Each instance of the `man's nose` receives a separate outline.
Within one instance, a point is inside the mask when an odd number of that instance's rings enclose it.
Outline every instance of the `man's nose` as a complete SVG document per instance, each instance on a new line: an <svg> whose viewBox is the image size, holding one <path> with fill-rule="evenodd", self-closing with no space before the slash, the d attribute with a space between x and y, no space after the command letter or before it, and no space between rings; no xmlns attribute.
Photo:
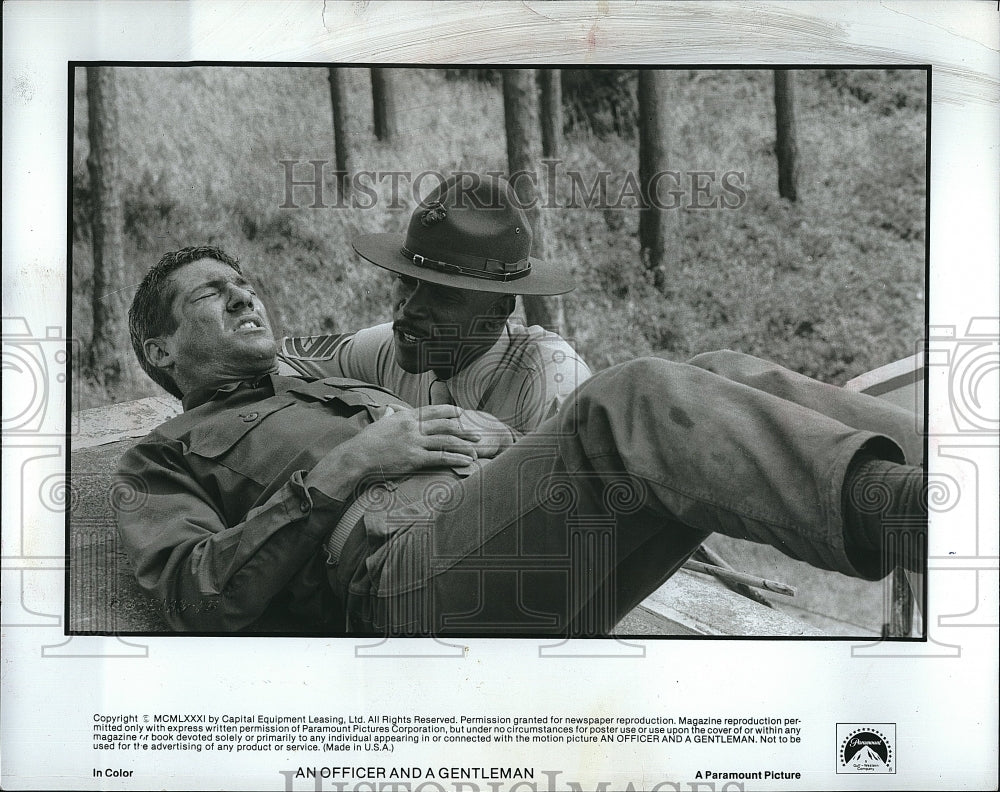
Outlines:
<svg viewBox="0 0 1000 792"><path fill-rule="evenodd" d="M229 286L228 295L227 308L231 311L235 311L247 307L252 309L254 306L254 294L247 288L232 284Z"/></svg>
<svg viewBox="0 0 1000 792"><path fill-rule="evenodd" d="M406 290L401 290L398 301L398 307L399 311L404 317L415 318L426 318L429 314L429 308L426 296L426 290L420 285Z"/></svg>

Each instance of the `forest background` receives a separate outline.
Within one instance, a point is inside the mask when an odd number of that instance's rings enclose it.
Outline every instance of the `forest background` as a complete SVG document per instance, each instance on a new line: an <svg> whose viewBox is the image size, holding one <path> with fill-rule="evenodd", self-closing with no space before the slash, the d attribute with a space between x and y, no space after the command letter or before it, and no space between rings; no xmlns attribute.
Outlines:
<svg viewBox="0 0 1000 792"><path fill-rule="evenodd" d="M668 71L666 157L684 192L669 217L664 283L658 289L643 266L637 232L639 212L626 184L638 167L636 70L568 69L561 72L563 123L557 163L539 171L540 187L544 216L545 258L561 262L575 273L578 288L563 298L561 331L595 370L653 351L681 361L703 351L732 347L834 384L920 349L925 314L926 72L919 70L794 70L799 189L794 201L779 196L772 72L766 69L679 69ZM383 142L373 132L371 69L342 68L342 133L350 172L406 172L394 197L389 177L373 185L374 200L354 191L362 206L337 207L331 96L326 67L116 67L125 304L143 274L163 253L186 245L215 244L238 256L262 290L278 333L296 335L349 331L389 319L389 274L359 259L349 243L359 233L404 229L418 196L411 195L412 178L423 172L507 171L503 98L497 69L393 69L397 130ZM75 69L72 177L72 333L84 351L92 335L94 297L86 69ZM74 409L158 393L130 359L133 374L126 390L108 388L83 365L75 372ZM297 186L288 202L285 161L293 161L296 181L312 177L311 161L324 161L324 208L313 208L314 188ZM573 200L571 172L588 188L605 177L607 201ZM420 195L430 191L434 178L423 178ZM548 189L546 173L556 173L555 190ZM725 174L740 190L724 191ZM708 188L698 195L694 180Z"/></svg>

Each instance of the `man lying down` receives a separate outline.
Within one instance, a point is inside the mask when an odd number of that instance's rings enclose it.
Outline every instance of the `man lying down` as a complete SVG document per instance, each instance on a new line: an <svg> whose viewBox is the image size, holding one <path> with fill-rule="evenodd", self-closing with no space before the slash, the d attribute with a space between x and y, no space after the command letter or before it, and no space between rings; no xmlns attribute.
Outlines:
<svg viewBox="0 0 1000 792"><path fill-rule="evenodd" d="M145 371L183 401L184 413L160 426L123 457L118 477L140 491L138 502L118 514L120 535L139 582L175 631L273 631L275 623L289 633L425 635L601 635L669 577L711 531L772 545L793 558L848 575L877 580L898 564L916 569L927 532L923 470L904 462L920 452L910 415L880 401L818 383L760 360L728 352L701 356L687 365L645 357L599 372L579 387L536 430L514 439L485 416L445 403L412 408L384 388L341 378L312 379L278 374L275 341L264 304L235 261L217 248L189 248L164 256L138 287L129 316L133 342ZM886 530L910 532L912 541L883 541Z"/></svg>

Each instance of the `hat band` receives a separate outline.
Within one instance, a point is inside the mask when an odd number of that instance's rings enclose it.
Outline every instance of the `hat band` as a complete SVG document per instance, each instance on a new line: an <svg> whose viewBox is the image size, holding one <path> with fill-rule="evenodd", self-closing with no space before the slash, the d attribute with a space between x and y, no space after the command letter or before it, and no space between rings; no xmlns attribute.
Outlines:
<svg viewBox="0 0 1000 792"><path fill-rule="evenodd" d="M507 282L517 280L530 274L531 268L530 260L526 259L517 262L507 263L491 259L484 259L485 268L481 269L470 268L433 259L412 252L404 246L400 252L416 266L441 272L503 282ZM495 269L486 269L491 267Z"/></svg>

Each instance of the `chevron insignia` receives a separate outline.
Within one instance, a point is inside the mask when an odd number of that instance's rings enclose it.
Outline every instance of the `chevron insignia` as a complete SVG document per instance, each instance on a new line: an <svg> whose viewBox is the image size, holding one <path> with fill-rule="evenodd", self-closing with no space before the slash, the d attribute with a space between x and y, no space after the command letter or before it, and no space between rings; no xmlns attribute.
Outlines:
<svg viewBox="0 0 1000 792"><path fill-rule="evenodd" d="M282 354L290 358L318 360L324 360L330 358L338 347L352 337L354 333L296 337L287 337L283 340L282 349Z"/></svg>

